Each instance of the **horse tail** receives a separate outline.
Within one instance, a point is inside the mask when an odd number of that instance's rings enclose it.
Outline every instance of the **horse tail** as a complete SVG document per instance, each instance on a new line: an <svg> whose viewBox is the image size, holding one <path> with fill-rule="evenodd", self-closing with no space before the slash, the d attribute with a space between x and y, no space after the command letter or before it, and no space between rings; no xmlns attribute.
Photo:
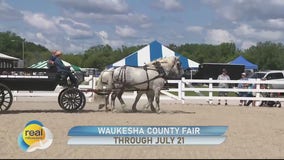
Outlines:
<svg viewBox="0 0 284 160"><path fill-rule="evenodd" d="M113 71L106 69L104 69L101 73L99 77L98 78L97 82L98 82L96 86L97 89L103 89L103 86L107 84L107 87L111 87L108 85L110 85L109 83L113 81L111 81L112 77L112 73L110 76L109 72L110 73L114 72Z"/></svg>

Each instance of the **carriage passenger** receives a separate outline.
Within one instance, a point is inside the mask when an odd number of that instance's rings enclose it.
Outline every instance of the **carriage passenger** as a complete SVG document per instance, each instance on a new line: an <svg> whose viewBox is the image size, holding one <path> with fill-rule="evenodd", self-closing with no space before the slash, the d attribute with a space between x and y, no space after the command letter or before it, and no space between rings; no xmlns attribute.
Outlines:
<svg viewBox="0 0 284 160"><path fill-rule="evenodd" d="M54 70L56 70L56 66L55 66L54 62L56 58L55 54L56 52L56 50L51 52L52 54L48 61L47 60L48 63L47 64L49 69Z"/></svg>
<svg viewBox="0 0 284 160"><path fill-rule="evenodd" d="M70 67L65 66L62 61L60 57L62 54L62 52L60 51L56 51L54 54L55 58L54 56L54 61L53 61L56 67L58 73L67 75L67 77L69 77L72 84L74 86L77 88L78 88L78 84L77 80L73 74L72 73L70 69Z"/></svg>

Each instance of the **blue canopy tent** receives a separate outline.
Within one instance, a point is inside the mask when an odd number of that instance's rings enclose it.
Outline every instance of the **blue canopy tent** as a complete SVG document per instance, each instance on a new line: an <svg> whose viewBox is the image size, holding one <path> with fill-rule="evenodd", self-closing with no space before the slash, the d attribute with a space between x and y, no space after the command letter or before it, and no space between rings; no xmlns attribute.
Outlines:
<svg viewBox="0 0 284 160"><path fill-rule="evenodd" d="M179 56L182 64L182 68L184 69L188 69L189 68L192 70L197 70L199 66L199 63L196 62L189 59L184 56L180 55L180 54L175 52L164 46L160 43L157 41L156 41L151 42L151 43L139 50L116 62L108 66L109 68L112 67L117 67L126 65L133 66L141 66L145 65L145 64L160 58L168 57L173 56Z"/></svg>
<svg viewBox="0 0 284 160"><path fill-rule="evenodd" d="M245 69L250 69L257 70L258 69L258 65L254 64L250 62L242 56L240 56L238 57L232 61L228 63L231 64L240 64L245 66Z"/></svg>

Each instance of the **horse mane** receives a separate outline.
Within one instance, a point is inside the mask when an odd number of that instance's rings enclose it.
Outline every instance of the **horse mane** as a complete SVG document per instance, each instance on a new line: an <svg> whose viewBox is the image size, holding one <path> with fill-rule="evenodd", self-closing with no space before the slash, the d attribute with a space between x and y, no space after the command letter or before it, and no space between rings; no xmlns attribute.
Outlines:
<svg viewBox="0 0 284 160"><path fill-rule="evenodd" d="M157 59L149 63L149 64L153 64L152 65L156 63L166 63L170 62L174 59L179 58L175 56L169 56L171 57L166 57Z"/></svg>

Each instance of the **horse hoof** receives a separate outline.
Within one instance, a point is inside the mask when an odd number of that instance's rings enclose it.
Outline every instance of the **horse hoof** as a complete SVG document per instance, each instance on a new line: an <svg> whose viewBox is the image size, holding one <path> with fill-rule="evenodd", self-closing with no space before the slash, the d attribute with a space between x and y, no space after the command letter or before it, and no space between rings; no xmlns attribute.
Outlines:
<svg viewBox="0 0 284 160"><path fill-rule="evenodd" d="M160 109L156 109L156 113L159 113L157 114L161 113L161 110Z"/></svg>
<svg viewBox="0 0 284 160"><path fill-rule="evenodd" d="M124 111L126 107L126 104L122 104L124 105L121 105L121 107Z"/></svg>
<svg viewBox="0 0 284 160"><path fill-rule="evenodd" d="M99 104L99 105L98 109L102 109L105 105L103 104Z"/></svg>
<svg viewBox="0 0 284 160"><path fill-rule="evenodd" d="M143 109L146 110L149 108L149 105L144 105Z"/></svg>
<svg viewBox="0 0 284 160"><path fill-rule="evenodd" d="M153 112L157 112L157 110L155 108L151 107L151 111Z"/></svg>
<svg viewBox="0 0 284 160"><path fill-rule="evenodd" d="M137 109L132 109L132 112L137 112Z"/></svg>

